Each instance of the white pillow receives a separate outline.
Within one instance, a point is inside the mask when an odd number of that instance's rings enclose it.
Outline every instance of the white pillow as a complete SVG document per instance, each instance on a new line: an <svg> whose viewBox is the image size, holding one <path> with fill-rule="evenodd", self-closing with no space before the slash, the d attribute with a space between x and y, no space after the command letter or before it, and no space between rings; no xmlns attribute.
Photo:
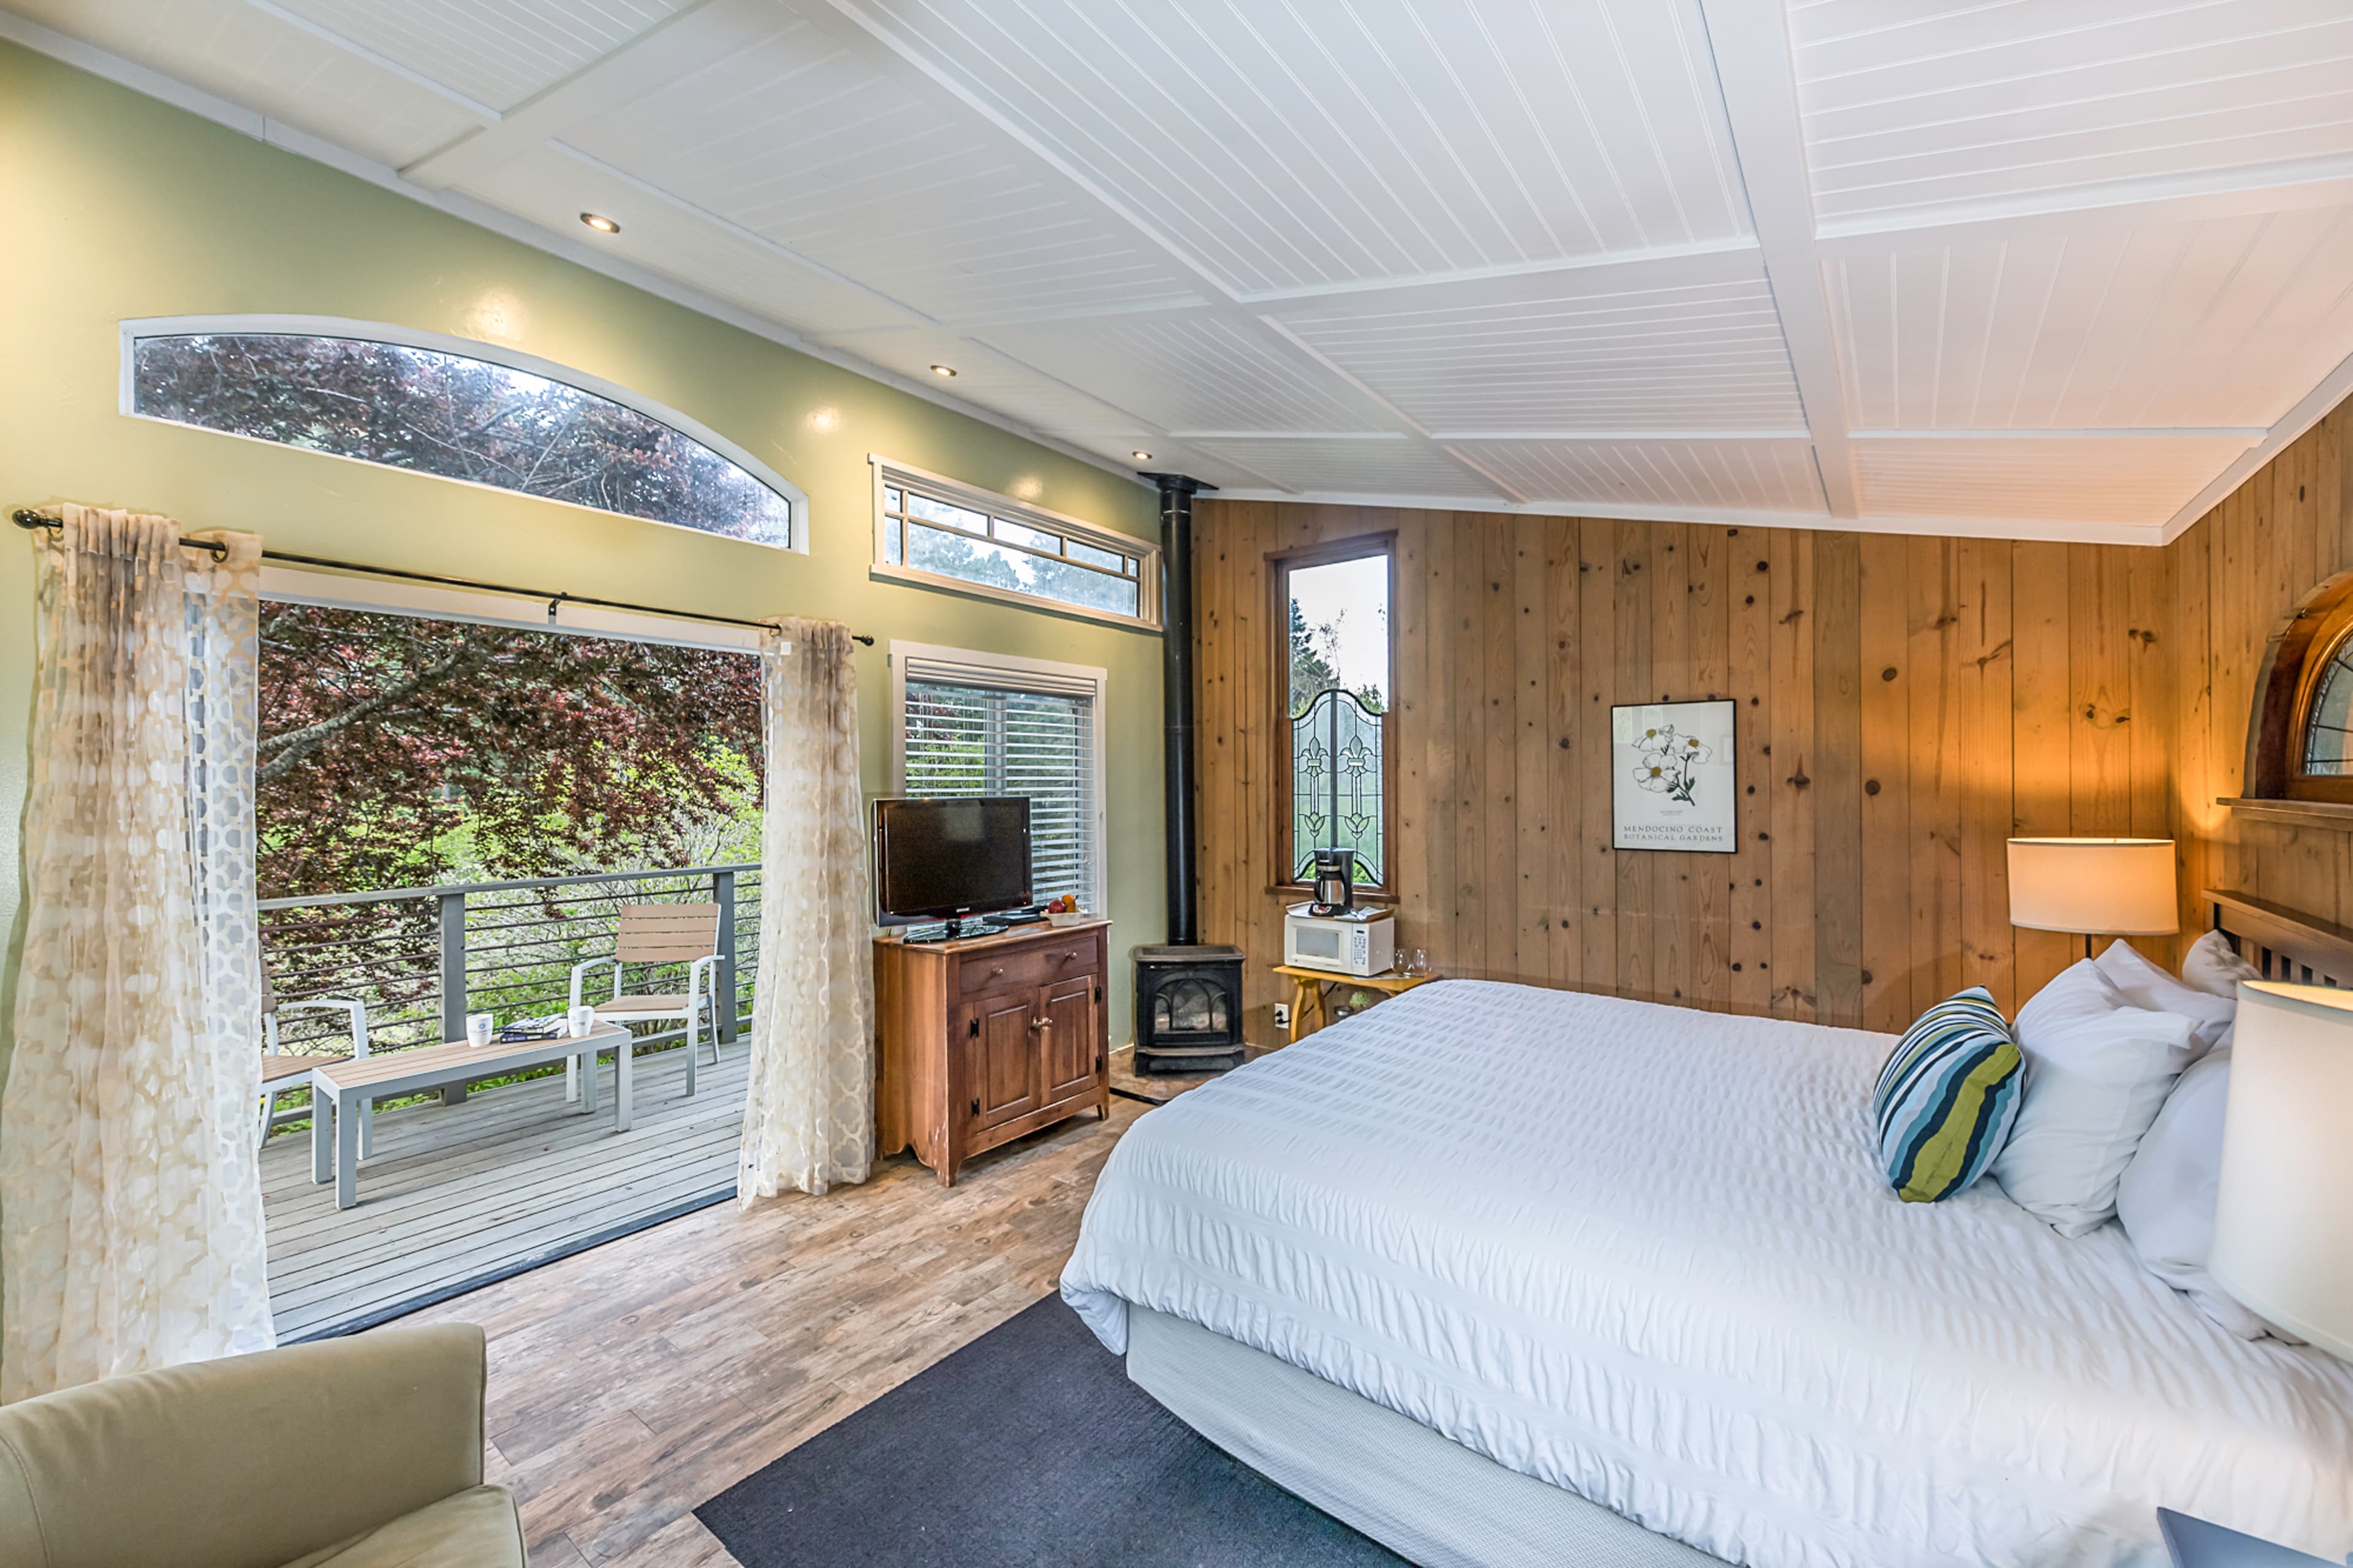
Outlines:
<svg viewBox="0 0 2353 1568"><path fill-rule="evenodd" d="M2200 1056L2216 1048L2233 1027L2237 1003L2234 985L2226 997L2183 984L2123 941L2116 941L2099 956L2095 964L2118 989L2128 1006L2179 1015L2190 1020L2193 1050Z"/></svg>
<svg viewBox="0 0 2353 1568"><path fill-rule="evenodd" d="M2238 982L2262 980L2261 971L2232 950L2223 932L2211 930L2191 945L2183 959L2180 973L2182 982L2193 988L2231 999L2235 1005Z"/></svg>
<svg viewBox="0 0 2353 1568"><path fill-rule="evenodd" d="M2232 1053L2224 1047L2196 1063L2181 1076L2118 1185L2118 1218L2143 1265L2154 1276L2182 1291L2208 1317L2232 1334L2253 1340L2269 1334L2293 1345L2305 1342L2263 1319L2224 1292L2205 1267L2211 1252Z"/></svg>
<svg viewBox="0 0 2353 1568"><path fill-rule="evenodd" d="M2127 1006L2120 992L2093 961L2080 961L2048 984L2021 1010L2013 1028L2026 1063L2022 1102L2012 1133L1990 1171L2013 1201L2070 1237L2084 1235L2115 1215L2117 1184L2175 1080L2192 1058L2189 1020L2182 1016Z"/></svg>
<svg viewBox="0 0 2353 1568"><path fill-rule="evenodd" d="M2142 1265L2154 1276L2185 1293L2211 1319L2240 1338L2259 1339L2268 1331L2266 1322L2222 1291L2210 1278L2206 1266L2211 1250L2231 1060L2231 1052L2221 1049L2193 1065L2180 1077L2119 1183L2116 1202L2117 1215Z"/></svg>

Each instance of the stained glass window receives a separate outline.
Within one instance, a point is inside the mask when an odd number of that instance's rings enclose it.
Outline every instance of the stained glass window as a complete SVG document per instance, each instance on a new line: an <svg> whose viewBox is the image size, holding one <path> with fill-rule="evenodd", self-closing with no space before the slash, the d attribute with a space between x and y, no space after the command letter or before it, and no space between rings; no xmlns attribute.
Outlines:
<svg viewBox="0 0 2353 1568"><path fill-rule="evenodd" d="M343 335L284 331L214 331L137 333L131 343L131 412L142 416L777 546L796 547L797 499L725 452L641 406L541 373L448 349Z"/></svg>
<svg viewBox="0 0 2353 1568"><path fill-rule="evenodd" d="M1386 552L1290 567L1284 572L1288 657L1287 710L1291 738L1291 857L1293 880L1311 879L1316 848L1345 848L1356 852L1356 881L1377 887L1388 882L1384 752L1389 705L1389 557Z"/></svg>

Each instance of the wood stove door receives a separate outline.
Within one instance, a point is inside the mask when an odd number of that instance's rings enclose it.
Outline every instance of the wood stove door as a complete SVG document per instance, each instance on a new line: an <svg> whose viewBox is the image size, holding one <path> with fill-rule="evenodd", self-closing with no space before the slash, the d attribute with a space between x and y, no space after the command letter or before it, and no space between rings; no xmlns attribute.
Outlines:
<svg viewBox="0 0 2353 1568"><path fill-rule="evenodd" d="M1094 1094L1102 1064L1100 1007L1095 995L1099 981L1091 974L1054 982L1041 991L1041 1015L1047 1021L1042 1056L1043 1079L1042 1103L1048 1105Z"/></svg>
<svg viewBox="0 0 2353 1568"><path fill-rule="evenodd" d="M1039 1035L1049 1032L1039 1027L1040 993L1033 988L986 994L960 1006L951 1043L966 1058L959 1077L967 1103L955 1109L967 1112L967 1127L981 1131L1033 1111L1047 1102L1039 1098Z"/></svg>

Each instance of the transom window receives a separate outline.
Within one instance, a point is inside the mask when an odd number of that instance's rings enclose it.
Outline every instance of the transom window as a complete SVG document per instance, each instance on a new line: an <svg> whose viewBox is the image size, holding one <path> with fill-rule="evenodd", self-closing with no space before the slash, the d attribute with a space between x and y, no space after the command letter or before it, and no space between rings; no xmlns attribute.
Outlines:
<svg viewBox="0 0 2353 1568"><path fill-rule="evenodd" d="M2308 592L2270 638L2250 721L2243 795L2253 799L2306 799L2353 805L2353 571L2333 576Z"/></svg>
<svg viewBox="0 0 2353 1568"><path fill-rule="evenodd" d="M879 458L874 458L876 528L874 574L1154 628L1158 626L1158 552L1145 542Z"/></svg>
<svg viewBox="0 0 2353 1568"><path fill-rule="evenodd" d="M695 422L601 380L494 345L366 323L312 319L233 317L125 322L124 412L783 548L805 548L806 498L751 456Z"/></svg>
<svg viewBox="0 0 2353 1568"><path fill-rule="evenodd" d="M2306 776L2337 778L2353 776L2353 637L2340 636L2320 669L2306 716L2304 738L2302 773Z"/></svg>

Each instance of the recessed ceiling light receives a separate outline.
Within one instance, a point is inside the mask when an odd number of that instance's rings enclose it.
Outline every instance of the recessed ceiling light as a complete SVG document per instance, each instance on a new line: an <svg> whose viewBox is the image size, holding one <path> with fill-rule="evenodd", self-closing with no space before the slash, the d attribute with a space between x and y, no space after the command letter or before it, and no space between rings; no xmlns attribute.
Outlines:
<svg viewBox="0 0 2353 1568"><path fill-rule="evenodd" d="M584 211L579 215L580 222L595 230L607 235L618 235L621 226L616 220L600 214Z"/></svg>
<svg viewBox="0 0 2353 1568"><path fill-rule="evenodd" d="M945 364L934 363L929 367L934 374L944 378L953 377L957 374L956 370Z"/></svg>
<svg viewBox="0 0 2353 1568"><path fill-rule="evenodd" d="M1151 461L1153 456L1150 452L1139 449L1132 452L1132 458L1136 460L1143 461Z"/></svg>

